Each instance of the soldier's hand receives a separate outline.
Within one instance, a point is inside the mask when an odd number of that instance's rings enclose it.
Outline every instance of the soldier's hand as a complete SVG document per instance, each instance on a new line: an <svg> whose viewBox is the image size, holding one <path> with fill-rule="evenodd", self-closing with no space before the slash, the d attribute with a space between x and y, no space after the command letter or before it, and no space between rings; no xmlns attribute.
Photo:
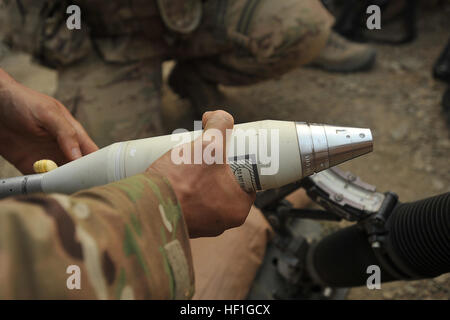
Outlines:
<svg viewBox="0 0 450 320"><path fill-rule="evenodd" d="M231 115L223 111L206 112L203 116L204 133L211 129L220 130L223 138L220 142L223 146L223 164L215 164L207 165L204 160L201 164L174 164L171 157L171 152L167 153L151 165L147 172L160 174L167 177L180 203L189 231L190 237L216 236L228 229L242 225L245 221L255 198L255 194L250 194L243 191L237 182L235 177L226 161L226 129L233 129L234 120ZM202 140L202 149L217 141L206 142ZM192 157L194 153L194 142L189 144Z"/></svg>
<svg viewBox="0 0 450 320"><path fill-rule="evenodd" d="M80 124L60 102L53 98L35 91L20 84L0 69L0 154L17 167L23 173L32 173L34 161L45 159L51 159L60 165L97 150L98 148Z"/></svg>

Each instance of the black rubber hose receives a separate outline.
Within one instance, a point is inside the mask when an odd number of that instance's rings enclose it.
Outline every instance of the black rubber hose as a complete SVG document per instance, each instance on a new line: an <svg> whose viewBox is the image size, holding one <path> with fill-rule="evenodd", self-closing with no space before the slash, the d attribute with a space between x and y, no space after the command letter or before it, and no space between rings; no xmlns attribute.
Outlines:
<svg viewBox="0 0 450 320"><path fill-rule="evenodd" d="M434 277L450 271L450 192L443 195L412 203L399 205L388 220L386 225L389 233L387 245L389 254L392 260L400 266L406 267L409 271L404 270L413 277L422 278Z"/></svg>
<svg viewBox="0 0 450 320"><path fill-rule="evenodd" d="M410 278L418 279L434 277L444 273L450 272L450 192L443 195L412 203L399 205L394 209L387 222L386 227L388 231L386 245L387 253L391 261L395 264L395 268ZM349 287L365 285L369 276L367 269L371 264L380 266L382 283L401 279L389 273L378 259L369 243L366 231L359 224L338 231L326 237L311 248L308 257L308 268L312 276L324 284L333 287Z"/></svg>

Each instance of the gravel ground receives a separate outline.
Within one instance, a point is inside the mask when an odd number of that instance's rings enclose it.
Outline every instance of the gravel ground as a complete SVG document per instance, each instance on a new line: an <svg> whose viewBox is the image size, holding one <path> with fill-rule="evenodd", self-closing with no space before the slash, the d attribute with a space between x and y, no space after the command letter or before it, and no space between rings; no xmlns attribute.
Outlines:
<svg viewBox="0 0 450 320"><path fill-rule="evenodd" d="M352 171L382 191L390 190L399 194L401 201L408 202L450 191L450 132L441 113L440 101L446 85L432 79L430 69L450 35L450 3L442 10L424 12L419 22L420 36L414 43L399 46L376 45L378 52L377 64L372 72L343 75L333 74L309 68L303 68L292 72L279 79L244 88L221 88L226 97L225 108L235 116L237 122L266 119L295 120L372 128L375 141L375 151L371 154L341 166L346 170ZM381 290L369 290L365 287L352 289L349 299L450 299L450 274L431 280L383 284ZM13 54L0 61L0 66L9 72L21 82L42 92L49 94L54 93L56 76L53 72L31 65L27 55ZM167 129L182 127L191 128L184 125L192 112L187 101L180 100L166 87L164 91L164 111ZM8 177L19 174L12 166L0 158L0 177ZM171 63L166 65L166 74Z"/></svg>

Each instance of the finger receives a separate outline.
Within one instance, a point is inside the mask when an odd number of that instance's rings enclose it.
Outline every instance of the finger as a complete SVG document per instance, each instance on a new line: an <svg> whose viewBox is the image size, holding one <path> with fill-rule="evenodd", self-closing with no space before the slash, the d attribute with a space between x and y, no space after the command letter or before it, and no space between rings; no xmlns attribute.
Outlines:
<svg viewBox="0 0 450 320"><path fill-rule="evenodd" d="M207 120L211 115L214 111L207 111L209 112L205 112L202 117L202 122L203 128L205 128Z"/></svg>
<svg viewBox="0 0 450 320"><path fill-rule="evenodd" d="M202 119L202 123L204 128L206 129L206 125L209 120L211 120L211 118L223 118L223 120L227 121L231 121L232 125L231 123L232 127L234 124L234 119L232 115L227 112L223 110L217 110L215 111L209 111L204 113Z"/></svg>
<svg viewBox="0 0 450 320"><path fill-rule="evenodd" d="M78 134L79 139L78 143L79 142L83 155L86 155L96 151L100 149L99 148L89 136L82 126L79 124L74 124Z"/></svg>
<svg viewBox="0 0 450 320"><path fill-rule="evenodd" d="M219 130L221 134L222 139L223 153L224 161L226 161L226 148L227 140L226 142L227 134L227 130L232 130L234 125L234 120L232 116L228 113L222 110L217 111L209 112L204 113L202 121L204 126L204 132L213 129Z"/></svg>
<svg viewBox="0 0 450 320"><path fill-rule="evenodd" d="M78 142L81 148L82 154L85 155L96 151L99 149L98 147L90 137L80 123L76 120L72 118L71 121L70 121L77 132L78 138Z"/></svg>
<svg viewBox="0 0 450 320"><path fill-rule="evenodd" d="M202 119L202 123L205 130L208 129L208 126L212 126L214 128L221 129L220 127L216 126L216 123L222 123L222 126L226 126L228 129L232 129L232 128L234 124L234 119L231 114L223 110L218 110L214 111L209 111L204 113Z"/></svg>
<svg viewBox="0 0 450 320"><path fill-rule="evenodd" d="M87 133L83 126L76 120L65 106L61 104L60 106L63 113L65 117L71 124L75 129L77 132L78 138L78 142L81 148L81 150L84 156L85 155L96 151L99 149L98 147L90 137Z"/></svg>
<svg viewBox="0 0 450 320"><path fill-rule="evenodd" d="M60 148L62 152L69 161L76 160L82 156L80 145L78 141L78 136L76 130L60 111L51 111L51 108L47 108L48 112L45 112L40 118L41 125L55 137Z"/></svg>

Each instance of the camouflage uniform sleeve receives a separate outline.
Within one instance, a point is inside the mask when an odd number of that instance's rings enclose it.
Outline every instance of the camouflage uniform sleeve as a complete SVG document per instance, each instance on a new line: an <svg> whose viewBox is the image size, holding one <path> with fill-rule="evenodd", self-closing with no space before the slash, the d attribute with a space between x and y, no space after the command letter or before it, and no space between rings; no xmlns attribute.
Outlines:
<svg viewBox="0 0 450 320"><path fill-rule="evenodd" d="M118 182L80 192L72 196L58 195L37 195L12 198L0 202L0 299L182 299L190 298L194 291L194 278L188 233L179 204L167 180L157 175L142 174Z"/></svg>

